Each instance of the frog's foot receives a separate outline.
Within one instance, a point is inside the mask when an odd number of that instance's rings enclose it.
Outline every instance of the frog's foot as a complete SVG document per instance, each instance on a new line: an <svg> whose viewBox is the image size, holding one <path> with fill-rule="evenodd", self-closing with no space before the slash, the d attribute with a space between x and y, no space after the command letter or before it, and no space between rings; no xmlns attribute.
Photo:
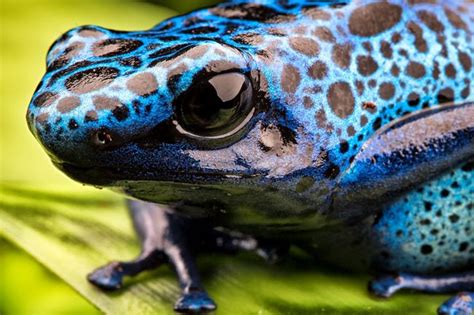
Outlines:
<svg viewBox="0 0 474 315"><path fill-rule="evenodd" d="M199 313L208 312L216 309L216 305L202 287L199 275L190 249L194 247L194 241L200 240L200 236L189 221L178 216L168 209L159 205L138 201L130 201L129 205L135 228L142 241L142 254L134 260L129 262L113 262L96 270L88 275L88 280L93 284L105 290L113 290L121 288L124 276L134 276L143 271L156 268L164 263L169 263L173 266L178 277L182 293L175 305L175 311L185 313Z"/></svg>
<svg viewBox="0 0 474 315"><path fill-rule="evenodd" d="M209 312L215 310L216 306L213 300L209 297L207 293L199 289L192 290L192 288L182 294L175 304L174 309L176 312L183 313L198 312L196 313Z"/></svg>
<svg viewBox="0 0 474 315"><path fill-rule="evenodd" d="M155 250L148 253L146 252L142 253L138 258L133 261L127 262L112 262L97 269L88 275L88 281L102 289L111 291L122 288L123 276L134 276L145 270L148 270L156 268L165 261L165 256L162 251Z"/></svg>
<svg viewBox="0 0 474 315"><path fill-rule="evenodd" d="M384 297L389 297L399 290L404 289L412 289L425 292L441 293L454 292L458 292L466 290L474 291L474 271L471 271L462 273L438 276L421 276L405 273L401 273L397 275L389 276L384 276L374 280L369 283L369 290L377 296ZM446 302L438 309L438 314L459 315L472 315L474 304L474 293L466 292L457 295Z"/></svg>
<svg viewBox="0 0 474 315"><path fill-rule="evenodd" d="M474 292L462 292L443 303L438 309L438 315L469 315L474 314Z"/></svg>

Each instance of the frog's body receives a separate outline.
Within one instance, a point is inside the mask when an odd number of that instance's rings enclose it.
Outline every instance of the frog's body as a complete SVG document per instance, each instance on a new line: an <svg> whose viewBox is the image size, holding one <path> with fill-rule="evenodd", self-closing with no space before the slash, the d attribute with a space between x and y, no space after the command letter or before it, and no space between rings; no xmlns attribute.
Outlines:
<svg viewBox="0 0 474 315"><path fill-rule="evenodd" d="M474 264L473 160L474 110L474 5L469 1L333 1L329 3L314 1L233 1L165 21L151 30L140 32L116 32L93 26L74 28L59 39L48 54L48 70L36 92L28 112L29 125L60 169L81 182L110 187L141 200L168 205L168 214L157 215L174 230L175 213L180 212L190 216L190 221L212 230L217 227L240 231L275 244L295 244L318 250L326 259L338 264L379 270L427 273L471 269ZM204 133L194 124L186 124L186 103L199 104L200 96L251 105L247 111L243 106L236 113L246 117L222 124L226 126ZM137 201L131 203L139 231L145 241L149 231L139 224L157 217L142 215L139 211L163 211L163 207ZM196 95L194 86L208 87L211 83L217 95ZM471 285L458 288L473 288L472 272L458 278ZM106 287L104 275L99 272L92 281ZM348 252L358 258L359 264L346 260Z"/></svg>

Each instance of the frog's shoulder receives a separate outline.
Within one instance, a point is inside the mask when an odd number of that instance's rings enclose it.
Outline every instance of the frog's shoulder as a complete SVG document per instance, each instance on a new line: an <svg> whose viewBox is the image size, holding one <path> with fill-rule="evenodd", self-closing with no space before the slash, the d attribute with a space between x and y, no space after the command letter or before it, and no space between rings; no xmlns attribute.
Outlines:
<svg viewBox="0 0 474 315"><path fill-rule="evenodd" d="M341 177L340 185L351 190L362 190L371 192L378 191L382 194L390 191L401 190L439 175L462 162L469 161L474 158L474 102L466 102L466 103L447 105L421 110L399 119L381 129L364 144L348 169Z"/></svg>

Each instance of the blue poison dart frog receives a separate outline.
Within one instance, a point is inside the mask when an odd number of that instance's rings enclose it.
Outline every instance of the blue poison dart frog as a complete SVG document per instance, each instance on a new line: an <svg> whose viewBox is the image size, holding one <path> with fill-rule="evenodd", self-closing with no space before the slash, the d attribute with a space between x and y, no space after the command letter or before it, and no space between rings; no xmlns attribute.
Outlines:
<svg viewBox="0 0 474 315"><path fill-rule="evenodd" d="M131 262L113 262L89 274L88 281L104 290L120 289L124 276L133 276L168 262L175 268L182 292L174 307L179 313L212 311L217 307L201 284L194 257L198 252L247 250L272 260L294 246L313 252L329 264L373 272L376 276L368 287L375 296L388 297L402 289L457 294L438 308L439 314L471 314L474 307L474 63L474 2L467 0L355 0L351 1L235 0L166 20L148 31L124 32L93 26L77 27L65 33L51 47L47 57L47 70L33 97L27 115L29 127L59 169L81 183L112 189L132 198L127 202L137 232L142 242L142 253Z"/></svg>

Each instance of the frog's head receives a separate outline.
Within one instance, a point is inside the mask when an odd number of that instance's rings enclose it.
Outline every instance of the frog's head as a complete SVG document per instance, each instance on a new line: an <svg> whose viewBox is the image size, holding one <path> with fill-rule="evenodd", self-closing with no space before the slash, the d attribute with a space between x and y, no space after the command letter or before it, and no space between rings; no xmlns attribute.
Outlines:
<svg viewBox="0 0 474 315"><path fill-rule="evenodd" d="M195 195L205 203L235 193L258 192L252 196L269 205L267 193L283 187L298 196L309 190L318 179L305 172L315 161L312 141L305 137L304 127L287 112L273 103L270 94L279 94L271 88L251 53L220 39L219 33L201 35L196 31L169 32L157 29L145 32L118 32L96 27L89 26L76 28L66 33L52 45L47 58L47 71L33 97L27 115L30 129L48 153L54 164L72 178L87 184L112 187L139 198L162 202L182 200ZM204 199L203 187L207 187L211 194ZM322 199L326 200L327 185L322 185L324 191ZM328 169L323 167L318 173L327 175ZM201 190L195 194L189 194L197 188Z"/></svg>
<svg viewBox="0 0 474 315"><path fill-rule="evenodd" d="M95 27L81 27L69 31L53 44L47 58L47 72L36 91L29 108L27 117L30 128L48 152L54 163L70 175L81 176L76 170L98 169L103 168L116 171L114 175L128 179L161 179L164 174L196 174L205 171L234 175L250 171L241 167L238 171L234 160L220 160L215 156L193 156L193 152L209 152L220 148L231 147L248 132L255 123L264 106L258 99L258 77L251 67L251 60L242 52L232 47L212 40L187 41L183 38L176 43L163 34L117 32ZM109 181L108 171L96 178L91 173L79 180L91 183Z"/></svg>

